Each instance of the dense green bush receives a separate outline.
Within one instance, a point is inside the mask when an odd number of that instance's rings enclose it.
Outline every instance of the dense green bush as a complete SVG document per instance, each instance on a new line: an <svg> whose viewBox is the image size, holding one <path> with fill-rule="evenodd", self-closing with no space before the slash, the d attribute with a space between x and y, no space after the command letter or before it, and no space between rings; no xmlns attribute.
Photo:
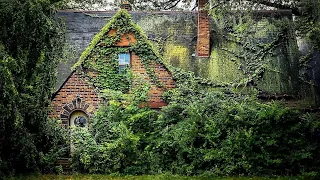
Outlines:
<svg viewBox="0 0 320 180"><path fill-rule="evenodd" d="M156 174L165 172L188 175L200 174L223 175L289 175L319 171L320 164L319 159L319 143L320 123L314 114L303 114L299 111L288 108L279 103L261 103L251 96L238 95L227 91L223 93L218 91L202 90L195 83L178 85L178 88L168 92L167 96L170 101L169 105L158 112L147 108L138 108L137 103L129 103L123 100L111 100L109 104L100 108L89 130L81 129L74 129L74 146L73 161L75 170L82 172L98 173L135 174ZM193 93L183 93L188 91Z"/></svg>
<svg viewBox="0 0 320 180"><path fill-rule="evenodd" d="M62 57L64 49L65 37L63 33L64 28L54 16L55 9L53 1L45 0L1 0L0 3L0 104L0 178L7 174L22 173L30 173L42 170L46 171L50 169L44 162L50 162L59 147L52 147L64 141L63 138L59 139L63 134L58 130L59 126L54 125L47 119L52 90L54 86L56 77L56 68L59 61Z"/></svg>
<svg viewBox="0 0 320 180"><path fill-rule="evenodd" d="M38 139L41 144L38 149L39 155L39 170L43 173L59 173L62 171L62 167L57 166L57 160L61 157L65 157L70 155L70 146L69 148L70 141L68 137L69 137L69 133L67 129L63 128L59 121L55 120L48 119L43 125L41 129L42 129L39 133Z"/></svg>

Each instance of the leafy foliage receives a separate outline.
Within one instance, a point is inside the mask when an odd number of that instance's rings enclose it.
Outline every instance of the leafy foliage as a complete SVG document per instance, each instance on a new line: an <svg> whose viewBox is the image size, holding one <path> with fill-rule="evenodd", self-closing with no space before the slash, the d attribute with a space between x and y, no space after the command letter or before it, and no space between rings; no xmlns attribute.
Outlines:
<svg viewBox="0 0 320 180"><path fill-rule="evenodd" d="M118 93L114 91L104 91L105 96L108 97L109 102L107 106L102 107L96 114L94 121L90 130L79 128L74 129L72 133L72 142L74 147L73 154L73 166L77 171L91 173L113 173L117 174L127 172L132 172L132 165L140 169L144 165L136 161L137 158L141 158L139 155L138 143L144 140L133 132L138 133L144 132L145 128L150 128L150 124L149 119L154 115L155 111L144 108L140 109L138 105L145 101L138 98L134 98L127 94ZM133 90L133 92L141 93L141 91ZM138 86L134 87L138 89L142 89ZM143 93L147 94L148 89ZM136 172L141 174L141 170ZM128 121L123 121L124 119L128 119ZM129 124L132 125L129 130ZM135 131L135 127L139 127Z"/></svg>
<svg viewBox="0 0 320 180"><path fill-rule="evenodd" d="M0 2L0 67L0 171L0 176L9 173L33 172L39 170L40 161L50 157L52 161L53 154L58 154L52 148L60 148L65 144L62 131L57 127L57 125L47 121L48 107L50 100L52 88L55 82L55 71L57 64L62 57L64 38L61 24L53 18L54 8L51 2L46 0L38 1L5 0Z"/></svg>
<svg viewBox="0 0 320 180"><path fill-rule="evenodd" d="M119 73L118 55L121 53L125 53L132 52L139 57L146 70L148 75L153 83L155 83L159 88L163 86L153 68L151 67L156 63L164 64L157 53L140 28L132 22L130 14L125 10L119 10L113 17L94 38L91 42L90 46L83 52L78 62L74 65L73 69L79 69L79 72L92 72L97 74L97 78L87 73L85 75L89 80L92 83L101 90L106 89L119 90L122 92L128 92L132 85L133 75L129 67L127 67L123 73ZM130 35L134 35L135 43L130 42L130 46L120 47L115 45L125 36L130 41ZM112 30L116 30L115 35L111 35L108 33Z"/></svg>
<svg viewBox="0 0 320 180"><path fill-rule="evenodd" d="M135 105L128 105L126 101L113 100L106 106L100 108L89 131L84 129L75 129L73 138L80 139L76 144L73 157L75 170L82 172L117 174L157 174L167 172L174 174L189 175L205 174L213 175L290 175L318 171L319 142L317 138L320 128L317 116L310 114L303 114L298 111L285 107L278 103L272 103L264 104L259 102L251 96L235 94L228 90L223 92L210 90L201 86L191 78L178 81L177 88L167 93L167 100L171 102L159 112L145 108L139 108Z"/></svg>

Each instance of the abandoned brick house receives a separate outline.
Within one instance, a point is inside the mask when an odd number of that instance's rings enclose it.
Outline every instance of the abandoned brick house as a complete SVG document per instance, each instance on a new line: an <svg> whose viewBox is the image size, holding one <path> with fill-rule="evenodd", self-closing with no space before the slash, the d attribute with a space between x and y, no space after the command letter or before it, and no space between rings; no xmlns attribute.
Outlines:
<svg viewBox="0 0 320 180"><path fill-rule="evenodd" d="M148 12L128 11L122 10L118 12L112 11L74 11L66 10L57 12L57 16L65 20L69 44L74 53L75 58L59 65L58 70L57 90L52 97L52 109L48 117L52 118L61 119L64 126L68 127L77 124L85 127L86 119L90 119L98 109L100 102L99 90L111 86L118 86L118 84L106 83L102 85L97 82L108 76L119 74L129 66L134 74L137 74L145 80L151 83L148 104L151 108L160 108L166 105L161 96L164 90L175 87L175 81L165 64L170 64L188 71L192 71L197 75L218 84L242 82L254 77L249 74L262 70L258 68L252 69L242 67L250 67L250 58L245 57L241 59L234 53L242 53L244 47L232 41L225 41L220 38L221 34L216 30L217 22L210 19L207 11L203 10L204 5L208 0L198 0L199 11L170 11ZM292 32L288 29L286 38L271 51L273 52L266 55L263 66L264 73L255 84L264 94L287 95L295 95L314 104L319 103L319 88L320 82L319 53L315 52L313 58L308 64L314 68L305 71L305 75L308 80L314 82L313 85L300 83L298 75L299 67L296 53L307 54L308 50L307 42L297 41ZM284 19L288 20L292 19L292 12L288 10L277 11L258 11L253 39L262 41L267 44L273 43L277 37L279 30L272 23L272 18ZM161 53L162 58L152 50L148 49L151 43ZM157 75L159 82L164 85L160 88L152 77L152 72ZM108 63L115 64L119 67L112 70L108 69ZM126 83L125 79L118 79ZM146 51L149 55L145 56Z"/></svg>

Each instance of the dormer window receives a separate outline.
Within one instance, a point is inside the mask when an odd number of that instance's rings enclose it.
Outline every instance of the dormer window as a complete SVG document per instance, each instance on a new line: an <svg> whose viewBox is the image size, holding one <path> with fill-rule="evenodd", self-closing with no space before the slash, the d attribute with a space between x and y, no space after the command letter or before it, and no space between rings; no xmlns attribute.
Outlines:
<svg viewBox="0 0 320 180"><path fill-rule="evenodd" d="M125 68L130 66L130 53L120 53L118 57L119 65L119 72L122 72Z"/></svg>

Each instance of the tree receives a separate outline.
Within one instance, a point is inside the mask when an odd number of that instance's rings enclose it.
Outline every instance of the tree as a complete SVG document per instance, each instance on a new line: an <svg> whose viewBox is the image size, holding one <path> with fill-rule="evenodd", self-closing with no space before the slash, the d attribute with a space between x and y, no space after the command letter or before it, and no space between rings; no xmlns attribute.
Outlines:
<svg viewBox="0 0 320 180"><path fill-rule="evenodd" d="M40 153L44 154L49 152L53 144L58 143L57 139L53 141L53 132L48 132L48 126L47 116L50 99L55 82L56 67L59 61L62 57L65 39L61 23L54 18L55 6L56 0L4 0L0 2L0 67L0 178L2 173L11 173L37 170L40 160Z"/></svg>

